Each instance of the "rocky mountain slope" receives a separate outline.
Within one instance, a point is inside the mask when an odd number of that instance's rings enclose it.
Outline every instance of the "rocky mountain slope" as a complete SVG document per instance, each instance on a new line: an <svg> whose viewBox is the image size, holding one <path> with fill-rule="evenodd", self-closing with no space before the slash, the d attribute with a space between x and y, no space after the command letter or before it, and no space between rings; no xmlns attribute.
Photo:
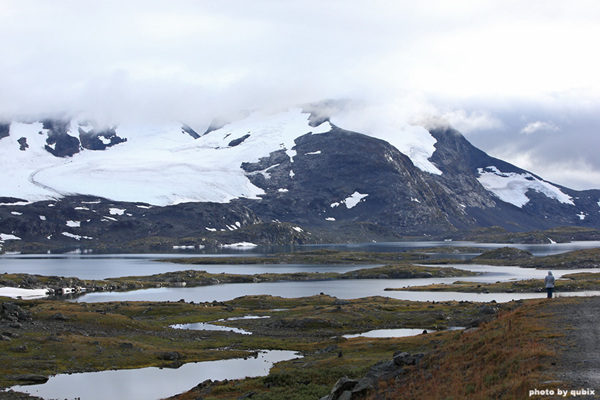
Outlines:
<svg viewBox="0 0 600 400"><path fill-rule="evenodd" d="M297 108L277 113L251 112L232 122L217 124L203 130L180 124L97 128L90 124L50 120L32 123L14 122L0 126L0 167L4 179L0 192L0 241L39 246L121 246L131 242L169 246L244 242L263 243L302 243L324 241L387 240L402 237L451 237L479 227L499 226L514 233L563 226L600 228L600 190L575 191L555 184L476 149L457 131L443 125L432 127L376 125L366 133L356 131L351 119L340 117L323 118Z"/></svg>

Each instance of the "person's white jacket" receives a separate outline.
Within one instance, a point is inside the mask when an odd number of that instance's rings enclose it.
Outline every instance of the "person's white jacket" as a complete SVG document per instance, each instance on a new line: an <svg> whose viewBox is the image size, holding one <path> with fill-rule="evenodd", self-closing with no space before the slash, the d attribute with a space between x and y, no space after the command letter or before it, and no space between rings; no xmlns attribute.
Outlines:
<svg viewBox="0 0 600 400"><path fill-rule="evenodd" d="M549 271L547 276L545 278L545 284L546 288L554 288L555 281L555 277L553 275L551 271Z"/></svg>

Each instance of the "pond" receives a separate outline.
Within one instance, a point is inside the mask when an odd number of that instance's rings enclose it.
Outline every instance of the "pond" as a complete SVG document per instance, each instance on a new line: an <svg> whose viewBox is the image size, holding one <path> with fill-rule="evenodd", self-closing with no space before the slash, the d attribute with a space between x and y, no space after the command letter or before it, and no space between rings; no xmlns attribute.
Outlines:
<svg viewBox="0 0 600 400"><path fill-rule="evenodd" d="M246 377L266 376L274 363L301 357L297 352L274 350L272 351L260 351L256 357L191 363L184 364L178 368L147 368L127 370L114 370L88 373L64 374L53 376L45 384L21 386L13 386L12 390L27 393L47 399L72 399L79 398L87 400L149 400L165 398L188 390L206 380L242 379Z"/></svg>

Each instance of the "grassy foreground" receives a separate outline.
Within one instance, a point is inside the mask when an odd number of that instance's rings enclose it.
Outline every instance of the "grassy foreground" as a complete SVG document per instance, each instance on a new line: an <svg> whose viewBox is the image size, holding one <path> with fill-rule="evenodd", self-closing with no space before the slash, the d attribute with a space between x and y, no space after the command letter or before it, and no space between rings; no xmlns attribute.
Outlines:
<svg viewBox="0 0 600 400"><path fill-rule="evenodd" d="M401 301L382 297L373 297L351 300L341 300L325 295L291 299L268 296L245 296L224 303L141 302L79 303L44 300L27 301L0 299L0 309L5 310L18 308L19 322L3 311L0 320L0 388L26 383L34 376L48 376L52 374L154 366L172 367L189 362L252 356L256 350L263 349L300 351L305 356L299 363L289 362L277 367L270 377L256 379L263 392L288 391L295 387L294 379L310 382L301 387L323 396L341 375L360 375L373 363L390 356L400 345L398 339L344 339L342 335L384 328L418 328L433 331L455 326L477 325L492 317L500 306L450 302L436 303ZM239 333L174 329L171 324L210 322L253 331L252 336ZM410 339L402 344L412 349L421 348L439 339L436 333ZM270 317L259 319L220 320L248 315ZM274 381L265 387L263 379Z"/></svg>
<svg viewBox="0 0 600 400"><path fill-rule="evenodd" d="M556 353L551 341L561 335L548 328L545 320L548 316L544 310L545 300L524 301L521 307L500 314L498 318L481 326L478 330L471 332L457 332L447 336L445 342L434 351L430 353L425 361L415 367L400 380L384 382L368 399L414 399L418 398L437 399L513 399L518 400L528 398L530 389L544 386L542 383L551 379L549 367L555 359ZM561 299L557 301L570 301Z"/></svg>
<svg viewBox="0 0 600 400"><path fill-rule="evenodd" d="M548 328L548 315L544 309L546 300L531 300L512 303L501 309L497 317L483 324L478 329L439 332L405 338L387 339L353 339L337 345L343 353L342 358L332 354L310 361L292 361L279 363L267 377L202 385L174 398L180 400L202 398L206 400L233 399L252 393L252 399L267 400L284 399L317 399L329 393L319 386L331 388L340 377L360 379L376 360L390 360L394 351L426 352L425 360L415 366L405 367L407 372L400 377L389 381L380 381L379 386L366 398L371 400L430 399L526 399L530 389L542 386L542 382L551 379L549 368L556 355L552 341L561 335Z"/></svg>
<svg viewBox="0 0 600 400"><path fill-rule="evenodd" d="M246 296L228 302L218 303L151 302L75 303L47 301L9 301L30 317L29 321L14 322L0 321L3 335L9 339L0 341L0 387L22 384L33 374L37 375L151 366L177 367L180 363L248 356L258 349L279 349L300 351L304 358L278 363L266 377L218 382L205 382L174 398L179 399L234 399L246 396L261 400L288 399L292 400L317 399L327 395L337 380L343 377L359 379L378 361L390 360L395 351L426 353L423 361L415 366L409 366L399 380L380 382L370 399L481 399L486 398L527 399L528 391L552 379L548 366L557 358L554 344L562 335L551 328L553 316L546 311L547 299L511 302L506 304L459 302L411 302L380 297L346 300L325 296L290 299L267 296ZM340 335L377 329L398 327L428 329L430 333L404 338L344 338ZM253 331L252 336L226 332L196 331L169 328L171 324L208 321ZM265 319L218 320L247 315L269 316ZM479 326L475 329L438 331L452 326ZM575 299L559 298L551 301L555 307Z"/></svg>

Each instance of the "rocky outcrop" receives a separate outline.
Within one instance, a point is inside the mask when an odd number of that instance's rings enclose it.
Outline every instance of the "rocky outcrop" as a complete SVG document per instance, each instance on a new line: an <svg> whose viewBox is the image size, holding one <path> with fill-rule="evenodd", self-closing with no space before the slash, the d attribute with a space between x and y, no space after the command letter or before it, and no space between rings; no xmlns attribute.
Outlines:
<svg viewBox="0 0 600 400"><path fill-rule="evenodd" d="M110 147L126 141L128 139L119 137L114 129L110 129L102 131L97 131L93 129L87 131L81 128L78 129L80 143L84 149L93 150L104 150Z"/></svg>
<svg viewBox="0 0 600 400"><path fill-rule="evenodd" d="M374 365L364 377L358 380L349 379L346 377L341 378L334 386L329 395L323 397L319 400L353 400L362 399L375 389L380 381L393 379L406 373L405 367L411 365L415 365L423 359L424 353L412 354L398 350L393 356L392 360L380 362Z"/></svg>
<svg viewBox="0 0 600 400"><path fill-rule="evenodd" d="M76 137L69 135L69 128L70 122L57 120L45 120L43 123L43 128L49 131L47 136L45 148L48 152L57 157L68 157L72 156L80 151L80 142Z"/></svg>
<svg viewBox="0 0 600 400"><path fill-rule="evenodd" d="M294 224L274 222L263 223L252 210L240 204L204 203L184 203L163 207L139 203L116 202L101 198L84 196L74 196L54 201L43 201L25 205L19 204L19 199L5 198L7 205L0 207L1 233L8 233L21 239L5 241L4 247L16 246L23 251L35 250L32 246L40 246L38 249L75 246L80 247L127 248L133 251L171 250L175 246L216 246L244 242L256 244L295 244L308 243L312 240L310 234Z"/></svg>
<svg viewBox="0 0 600 400"><path fill-rule="evenodd" d="M17 143L20 145L19 150L24 151L28 148L29 148L29 146L27 142L27 138L23 137L22 137L17 140Z"/></svg>
<svg viewBox="0 0 600 400"><path fill-rule="evenodd" d="M0 139L4 138L9 136L10 128L10 124L4 123L0 123Z"/></svg>
<svg viewBox="0 0 600 400"><path fill-rule="evenodd" d="M504 247L502 248L496 249L484 252L484 253L474 258L474 260L506 260L510 261L517 260L525 260L533 258L533 254L527 251L518 249L511 247Z"/></svg>
<svg viewBox="0 0 600 400"><path fill-rule="evenodd" d="M32 320L32 317L30 313L24 310L19 306L11 302L2 302L0 305L0 321L19 322L27 322Z"/></svg>

